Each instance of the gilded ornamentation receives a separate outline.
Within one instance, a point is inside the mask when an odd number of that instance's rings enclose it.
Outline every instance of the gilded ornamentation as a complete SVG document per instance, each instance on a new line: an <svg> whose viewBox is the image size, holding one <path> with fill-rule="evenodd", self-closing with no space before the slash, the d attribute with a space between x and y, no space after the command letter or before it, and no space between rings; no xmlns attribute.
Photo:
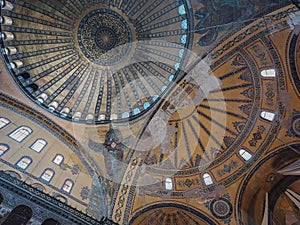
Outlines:
<svg viewBox="0 0 300 225"><path fill-rule="evenodd" d="M93 62L100 65L104 66L108 66L113 65L118 63L124 59L129 51L131 46L132 38L131 30L129 26L125 20L117 13L111 10L107 9L98 9L91 12L84 17L81 21L78 30L78 40L80 48L86 57Z"/></svg>

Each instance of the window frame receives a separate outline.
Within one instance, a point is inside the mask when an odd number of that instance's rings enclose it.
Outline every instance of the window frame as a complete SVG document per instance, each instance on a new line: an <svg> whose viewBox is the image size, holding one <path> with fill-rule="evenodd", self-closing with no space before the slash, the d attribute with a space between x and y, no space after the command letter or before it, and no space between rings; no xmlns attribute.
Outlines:
<svg viewBox="0 0 300 225"><path fill-rule="evenodd" d="M173 183L174 183L172 178L171 177L167 177L164 181L165 186L165 190L166 190L170 191L174 189L174 187ZM172 187L170 188L167 187Z"/></svg>
<svg viewBox="0 0 300 225"><path fill-rule="evenodd" d="M62 154L58 153L57 153L52 160L52 162L56 165L60 166L64 161L64 156ZM55 159L59 156L63 157L62 158L61 162L58 164L55 162Z"/></svg>
<svg viewBox="0 0 300 225"><path fill-rule="evenodd" d="M202 178L205 186L211 186L215 183L213 178L211 174L207 172L206 172L202 174ZM209 183L205 181L208 179L211 181ZM207 175L209 176L206 176Z"/></svg>
<svg viewBox="0 0 300 225"><path fill-rule="evenodd" d="M9 145L4 143L0 143L0 146L4 146L8 148L4 151L3 152L2 154L1 151L2 151L0 148L0 157L2 157L6 152L10 150L10 149Z"/></svg>
<svg viewBox="0 0 300 225"><path fill-rule="evenodd" d="M4 117L0 117L0 129L2 129L11 123L11 122L8 118ZM4 120L7 120L7 122L2 121Z"/></svg>
<svg viewBox="0 0 300 225"><path fill-rule="evenodd" d="M48 168L44 169L44 170L40 176L40 180L45 183L50 183L53 178L55 175L55 171L54 170L50 168ZM52 175L49 180L44 179L43 176L46 172L47 171L51 171L52 173Z"/></svg>
<svg viewBox="0 0 300 225"><path fill-rule="evenodd" d="M31 165L33 161L31 157L27 156L22 156L15 164L16 167L24 171L26 171L30 165ZM23 168L18 165L24 158L28 158L30 161L31 162L27 164L26 168Z"/></svg>
<svg viewBox="0 0 300 225"><path fill-rule="evenodd" d="M35 140L30 147L30 149L38 153L41 153L46 146L48 144L46 140L41 138L39 138ZM35 145L39 143L36 143L40 141L44 141L45 144L38 150L34 148L34 144Z"/></svg>
<svg viewBox="0 0 300 225"><path fill-rule="evenodd" d="M68 178L67 180L66 178L61 188L61 190L65 193L70 194L71 193L75 183L74 182L73 180ZM67 191L64 189L64 185L65 186L67 182L71 182L72 185L69 191Z"/></svg>
<svg viewBox="0 0 300 225"><path fill-rule="evenodd" d="M272 122L275 120L276 114L275 112L264 110L262 110L259 115L260 115L260 118L265 121ZM261 115L263 114L267 114L265 115L270 114L272 117L272 119L270 119L264 116Z"/></svg>
<svg viewBox="0 0 300 225"><path fill-rule="evenodd" d="M21 126L17 128L10 133L9 132L8 136L15 141L20 143L24 141L27 138L33 133L33 131L30 127L26 126ZM21 133L19 132L23 129L24 129L29 133L27 134ZM14 137L14 135L15 135L18 134L18 137ZM21 139L19 138L22 137Z"/></svg>
<svg viewBox="0 0 300 225"><path fill-rule="evenodd" d="M276 69L274 68L267 68L260 71L260 73L261 77L266 78L275 78L276 76ZM266 75L263 75L264 74Z"/></svg>
<svg viewBox="0 0 300 225"><path fill-rule="evenodd" d="M248 162L253 158L253 154L251 152L244 148L242 148L238 150L238 155L243 161ZM247 159L243 156L245 153L250 155L250 158ZM239 152L244 151L242 154Z"/></svg>

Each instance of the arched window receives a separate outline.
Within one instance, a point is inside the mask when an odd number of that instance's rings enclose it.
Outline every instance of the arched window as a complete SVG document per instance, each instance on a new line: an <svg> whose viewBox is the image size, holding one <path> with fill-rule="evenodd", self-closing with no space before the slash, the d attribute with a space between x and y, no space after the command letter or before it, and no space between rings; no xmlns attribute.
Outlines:
<svg viewBox="0 0 300 225"><path fill-rule="evenodd" d="M46 101L48 97L49 96L45 93L40 94L37 98L37 99L40 103L44 103L44 101Z"/></svg>
<svg viewBox="0 0 300 225"><path fill-rule="evenodd" d="M34 183L30 185L40 191L45 191L46 190L44 186L41 184L37 183Z"/></svg>
<svg viewBox="0 0 300 225"><path fill-rule="evenodd" d="M210 174L209 173L205 173L203 174L203 178L205 185L207 185L208 186L213 184L214 183L212 178Z"/></svg>
<svg viewBox="0 0 300 225"><path fill-rule="evenodd" d="M2 156L5 152L9 150L9 146L6 144L0 143L0 156Z"/></svg>
<svg viewBox="0 0 300 225"><path fill-rule="evenodd" d="M51 219L47 219L40 225L61 225L59 222L55 220L50 218Z"/></svg>
<svg viewBox="0 0 300 225"><path fill-rule="evenodd" d="M18 178L16 179L22 180L22 176L16 172L14 171L9 170L4 172L14 178Z"/></svg>
<svg viewBox="0 0 300 225"><path fill-rule="evenodd" d="M68 179L66 180L65 181L62 187L62 190L68 193L70 193L74 184L74 182L72 180Z"/></svg>
<svg viewBox="0 0 300 225"><path fill-rule="evenodd" d="M33 214L32 210L28 206L22 205L18 205L20 206L15 207L9 214L6 219L2 224L3 225L24 225L28 223L31 218Z"/></svg>
<svg viewBox="0 0 300 225"><path fill-rule="evenodd" d="M0 117L0 129L8 125L10 122L7 118Z"/></svg>
<svg viewBox="0 0 300 225"><path fill-rule="evenodd" d="M56 164L59 165L62 163L64 159L63 155L59 154L58 154L54 157L53 162L54 163Z"/></svg>
<svg viewBox="0 0 300 225"><path fill-rule="evenodd" d="M265 69L267 70L262 70L261 72L261 76L264 77L268 78L272 77L276 77L276 73L275 69Z"/></svg>
<svg viewBox="0 0 300 225"><path fill-rule="evenodd" d="M165 189L168 190L173 190L173 182L171 178L166 178L165 183Z"/></svg>
<svg viewBox="0 0 300 225"><path fill-rule="evenodd" d="M59 194L55 194L57 195L53 195L56 199L64 203L68 203L67 197L66 199L64 196L63 196Z"/></svg>
<svg viewBox="0 0 300 225"><path fill-rule="evenodd" d="M244 149L240 149L239 151L239 155L246 161L248 161L252 158L252 154L247 151Z"/></svg>
<svg viewBox="0 0 300 225"><path fill-rule="evenodd" d="M17 166L21 169L26 170L31 163L32 163L32 159L29 157L25 156L23 157L16 163L16 167Z"/></svg>
<svg viewBox="0 0 300 225"><path fill-rule="evenodd" d="M32 129L28 127L24 126L17 128L15 131L10 134L9 133L9 137L10 137L16 141L19 142L21 142L32 133Z"/></svg>
<svg viewBox="0 0 300 225"><path fill-rule="evenodd" d="M53 177L55 173L52 169L45 169L40 178L44 181L49 182L50 182Z"/></svg>
<svg viewBox="0 0 300 225"><path fill-rule="evenodd" d="M275 113L272 112L262 111L260 115L261 118L271 122L273 121L275 117Z"/></svg>
<svg viewBox="0 0 300 225"><path fill-rule="evenodd" d="M37 139L32 145L30 148L39 153L40 152L41 152L46 145L48 143L43 139Z"/></svg>

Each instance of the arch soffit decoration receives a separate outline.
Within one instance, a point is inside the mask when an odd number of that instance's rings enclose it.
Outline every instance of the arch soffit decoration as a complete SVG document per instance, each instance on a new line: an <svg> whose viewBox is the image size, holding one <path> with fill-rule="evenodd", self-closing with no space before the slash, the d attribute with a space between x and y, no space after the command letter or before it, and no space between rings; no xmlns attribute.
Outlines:
<svg viewBox="0 0 300 225"><path fill-rule="evenodd" d="M177 203L160 203L158 204L154 204L146 207L136 212L130 220L129 225L135 225L135 221L137 221L140 216L147 214L147 212L151 212L153 210L167 208L172 208L176 209L180 211L182 210L192 215L194 215L200 219L198 222L205 222L208 224L212 225L216 225L219 224L204 213L197 210L188 206Z"/></svg>
<svg viewBox="0 0 300 225"><path fill-rule="evenodd" d="M237 202L235 209L236 211L236 217L237 221L241 221L246 224L249 221L242 221L244 217L242 211L250 210L253 203L249 204L249 198L247 202L243 200L247 190L253 194L249 195L252 196L255 203L258 194L262 191L265 193L264 190L256 189L251 188L249 185L258 183L250 180L256 175L266 178L261 180L264 182L269 182L267 189L268 189L268 199L269 209L273 209L278 199L288 186L300 178L297 176L285 176L277 173L279 170L287 166L300 159L299 151L300 147L300 143L296 144L291 144L284 147L280 147L264 157L250 170L244 178L239 188L236 200ZM253 216L257 221L255 222L261 222L262 216L263 215L257 216L259 217ZM277 156L277 161L284 162L283 159L288 159L288 161L284 164L274 161ZM265 204L265 195L264 193L262 201L260 201L261 204ZM269 221L272 221L272 211L268 216ZM264 205L259 205L260 208L263 209ZM276 178L278 177L282 178L279 180ZM258 172L261 168L263 171ZM265 186L261 183L261 187ZM271 171L269 166L273 169ZM268 162L268 168L266 165ZM246 207L243 210L242 207ZM261 209L261 213L263 212Z"/></svg>

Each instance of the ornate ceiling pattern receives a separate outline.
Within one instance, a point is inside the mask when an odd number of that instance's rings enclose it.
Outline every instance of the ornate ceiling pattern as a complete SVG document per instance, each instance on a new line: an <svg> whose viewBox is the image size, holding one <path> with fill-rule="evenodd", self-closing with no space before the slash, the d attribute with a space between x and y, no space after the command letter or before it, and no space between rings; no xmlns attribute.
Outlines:
<svg viewBox="0 0 300 225"><path fill-rule="evenodd" d="M289 224L288 220L291 220L290 225L299 220L299 212L296 206L290 203L292 198L288 197L287 190L292 190L298 193L299 189L298 185L300 180L295 176L285 176L280 170L292 164L299 159L298 145L292 145L280 149L276 149L273 153L265 157L259 164L255 166L247 176L241 186L241 189L239 197L238 217L250 224L259 224L264 216L264 212L263 208L265 204L258 203L261 201L268 202L268 209L272 212L268 216L268 221L278 221L276 223ZM260 180L264 181L263 186L256 180ZM279 208L283 209L285 207L282 213L278 213Z"/></svg>
<svg viewBox="0 0 300 225"><path fill-rule="evenodd" d="M211 219L206 215L200 213L192 208L178 204L174 204L170 203L171 204L163 204L153 205L146 208L142 210L138 214L134 216L129 224L176 224L180 225L189 224L193 225L200 224L208 224L213 225L217 223Z"/></svg>
<svg viewBox="0 0 300 225"><path fill-rule="evenodd" d="M294 197L300 195L297 188L299 171L298 167L300 127L300 110L298 102L300 97L299 22L299 5L286 0L212 0L102 1L77 0L49 1L12 0L2 1L1 18L1 40L3 72L0 88L26 103L22 104L5 95L1 99L3 107L17 110L51 132L57 133L84 164L89 173L89 181L76 179L73 199L83 197L85 201L75 203L89 215L98 220L105 216L120 224L267 224L274 219L287 224L293 224L299 217ZM11 171L19 170L0 156L0 161L12 167ZM278 215L268 213L265 207ZM281 203L287 210L283 214ZM7 130L0 128L1 135ZM29 108L36 108L41 114Z"/></svg>
<svg viewBox="0 0 300 225"><path fill-rule="evenodd" d="M4 34L12 34L13 38L4 38L5 56L14 77L22 89L36 102L60 117L75 121L106 122L134 117L145 111L153 105L165 91L179 74L179 68L186 64L185 58L194 36L190 31L193 26L192 13L186 1L156 1L154 5L149 1L111 2L107 3L94 1L87 2L83 1L49 1L14 1L13 10L2 10L3 19L2 28Z"/></svg>
<svg viewBox="0 0 300 225"><path fill-rule="evenodd" d="M194 70L182 80L165 101L161 103L161 111L154 113L152 118L140 139L141 143L151 135L152 121L162 121L167 119L166 138L162 138L155 148L151 146L147 152L139 151L141 145L145 148L145 144L137 145L138 152L134 155L124 180L125 185L120 187L120 199L126 196L127 204L132 204L132 211L136 210L136 205L144 204L140 196L148 195L158 199L179 201L183 198L187 201L206 202L207 208L216 218L226 222L226 213L220 215L214 211L214 204L210 199L224 195L223 187L236 183L250 167L255 164L275 140L281 125L286 123L287 112L291 110L291 97L287 90L287 76L284 76L286 64L281 59L282 55L278 46L282 30L289 30L289 13L296 9L288 7L266 16L268 23L263 20L259 20L249 25L213 50L211 55L214 60L210 66L213 74L220 85L209 92L199 104L193 104L200 88L204 90L203 86L198 87L193 79ZM115 205L115 220L125 222L130 218L128 212L120 216L120 210L125 206L124 201L117 199ZM165 190L164 183L167 177L172 177L174 186L171 191ZM182 93L188 93L185 100L193 102L189 104L175 101L174 98ZM251 160L241 157L240 150L249 152ZM229 213L231 201L225 200L221 203L226 206ZM274 69L275 75L265 76L267 69ZM129 190L127 182L134 182L137 186ZM137 161L146 165L140 169L135 168ZM207 173L213 179L206 184L205 179ZM272 118L265 117L266 112L271 113ZM289 44L289 36L283 40ZM196 70L200 75L199 67L195 66ZM131 173L138 173L135 179ZM271 32L267 24L272 24ZM290 50L284 49L285 55ZM136 194L131 196L134 189ZM282 142L282 138L276 141Z"/></svg>

